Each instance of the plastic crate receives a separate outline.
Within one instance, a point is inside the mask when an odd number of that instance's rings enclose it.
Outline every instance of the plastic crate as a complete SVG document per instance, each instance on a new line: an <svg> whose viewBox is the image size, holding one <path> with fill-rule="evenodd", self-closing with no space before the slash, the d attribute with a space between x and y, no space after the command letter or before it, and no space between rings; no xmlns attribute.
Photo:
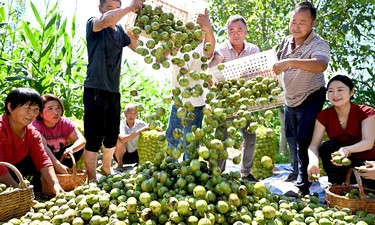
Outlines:
<svg viewBox="0 0 375 225"><path fill-rule="evenodd" d="M208 3L202 0L189 0L191 1L183 0L146 0L144 4L150 4L153 8L157 6L161 6L163 11L169 13L173 13L175 20L180 20L184 23L191 21L195 22L197 17L198 13L204 13L205 8L209 7ZM124 16L122 20L124 24L124 29L128 30L135 26L134 25L137 17L136 13L131 12ZM145 36L143 31L141 36Z"/></svg>
<svg viewBox="0 0 375 225"><path fill-rule="evenodd" d="M258 75L269 77L274 77L272 78L278 77L272 69L273 65L277 62L277 58L275 50L269 50L258 53L245 57L223 63L225 66L223 70L218 70L216 66L211 68L211 71L215 77L219 81L228 80L242 78L248 80Z"/></svg>
<svg viewBox="0 0 375 225"><path fill-rule="evenodd" d="M285 93L283 92L277 96L277 101L274 103L264 104L266 105L261 105L258 103L257 103L253 106L249 107L248 110L250 112L254 112L263 110L276 108L284 105L285 101Z"/></svg>

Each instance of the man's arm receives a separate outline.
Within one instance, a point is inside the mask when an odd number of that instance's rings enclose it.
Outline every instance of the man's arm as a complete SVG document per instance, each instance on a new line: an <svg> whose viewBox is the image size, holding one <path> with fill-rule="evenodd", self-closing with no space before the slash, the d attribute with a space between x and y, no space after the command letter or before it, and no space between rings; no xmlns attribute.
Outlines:
<svg viewBox="0 0 375 225"><path fill-rule="evenodd" d="M317 57L310 59L287 59L281 60L278 62L274 64L273 68L276 74L279 74L285 71L289 68L299 69L310 72L315 73L319 73L323 72L327 69L329 61L326 57L321 57L317 56Z"/></svg>
<svg viewBox="0 0 375 225"><path fill-rule="evenodd" d="M146 126L142 128L141 128L135 132L131 134L120 134L118 138L119 141L123 144L130 141L136 137L141 133L150 129L148 128L150 127Z"/></svg>
<svg viewBox="0 0 375 225"><path fill-rule="evenodd" d="M135 52L135 51L137 47L137 42L139 38L139 35L133 34L133 32L129 31L127 31L127 35L128 35L131 41L129 46L128 47Z"/></svg>
<svg viewBox="0 0 375 225"><path fill-rule="evenodd" d="M223 62L224 61L224 57L217 52L214 52L214 54L213 58L209 64L209 67L212 67L217 65Z"/></svg>
<svg viewBox="0 0 375 225"><path fill-rule="evenodd" d="M210 50L206 51L204 51L204 55L209 58L211 58L213 55L215 48L215 43L216 43L212 28L209 17L207 8L206 10L205 8L205 13L203 14L199 14L197 19L197 23L200 25L202 30L205 34L204 40L204 44L209 43L213 46L212 47Z"/></svg>
<svg viewBox="0 0 375 225"><path fill-rule="evenodd" d="M98 32L102 30L103 29L110 27L115 27L115 26L121 19L123 17L127 14L131 12L134 12L141 8L144 2L144 0L133 0L129 6L127 7L111 10L105 13L98 19L94 21L93 28L93 32Z"/></svg>

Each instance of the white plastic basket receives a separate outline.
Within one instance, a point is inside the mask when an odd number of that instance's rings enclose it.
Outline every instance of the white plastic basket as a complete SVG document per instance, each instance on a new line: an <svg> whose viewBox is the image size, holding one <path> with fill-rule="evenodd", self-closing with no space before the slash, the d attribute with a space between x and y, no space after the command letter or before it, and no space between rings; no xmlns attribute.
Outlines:
<svg viewBox="0 0 375 225"><path fill-rule="evenodd" d="M223 70L218 70L216 66L211 68L211 71L215 77L219 81L228 80L242 78L248 80L258 75L269 77L277 77L277 76L272 69L273 65L277 62L277 58L275 50L268 50L245 57L223 63L225 67Z"/></svg>
<svg viewBox="0 0 375 225"><path fill-rule="evenodd" d="M285 101L285 93L283 92L277 96L277 101L274 103L264 104L266 105L261 105L258 103L257 103L253 106L249 107L248 110L250 112L254 112L263 110L276 108L284 105Z"/></svg>

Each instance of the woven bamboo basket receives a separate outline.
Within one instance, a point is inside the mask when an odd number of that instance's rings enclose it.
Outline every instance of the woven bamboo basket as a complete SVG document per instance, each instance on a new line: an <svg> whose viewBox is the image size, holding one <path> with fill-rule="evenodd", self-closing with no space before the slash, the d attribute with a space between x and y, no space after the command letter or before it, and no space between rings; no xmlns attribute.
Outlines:
<svg viewBox="0 0 375 225"><path fill-rule="evenodd" d="M346 178L345 185L334 185L326 189L326 200L329 207L341 209L343 208L347 208L351 209L354 213L358 211L364 211L368 213L375 213L375 200L366 200L366 193L369 192L375 193L375 191L370 189L364 188L363 187L361 178L358 173L357 169L349 169L348 173ZM347 197L340 195L344 192L350 191L352 189L359 189L360 199L350 199ZM350 177L353 170L358 186L350 185Z"/></svg>
<svg viewBox="0 0 375 225"><path fill-rule="evenodd" d="M69 155L72 160L72 164L73 164L72 168L68 168L68 174L56 174L60 184L64 191L70 191L79 186L85 183L85 182L87 178L87 174L85 170L79 169L76 168L76 163L73 154L69 153ZM45 194L50 195L54 195L53 190L53 188L49 185L48 184L44 177L42 175L41 181L42 179L42 192ZM60 157L60 163L65 157L65 155L62 155L61 159Z"/></svg>
<svg viewBox="0 0 375 225"><path fill-rule="evenodd" d="M5 166L12 170L16 175L19 181L19 187L11 191L7 192L0 193L0 222L7 221L12 218L19 218L27 213L31 209L34 198L33 185L26 186L28 185L25 183L21 174L17 168L11 164L4 162L0 162L0 165Z"/></svg>

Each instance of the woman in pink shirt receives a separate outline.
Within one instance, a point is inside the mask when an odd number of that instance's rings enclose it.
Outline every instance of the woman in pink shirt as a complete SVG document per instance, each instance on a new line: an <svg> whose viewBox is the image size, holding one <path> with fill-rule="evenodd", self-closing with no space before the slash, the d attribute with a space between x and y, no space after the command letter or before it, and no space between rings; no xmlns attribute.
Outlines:
<svg viewBox="0 0 375 225"><path fill-rule="evenodd" d="M43 138L43 143L45 144L46 148L50 149L53 154L49 157L55 157L58 161L63 155L67 155L72 152L76 162L79 160L82 155L83 151L86 141L84 137L73 122L67 118L63 117L62 116L64 112L64 107L60 99L54 95L50 94L46 94L42 96L42 110L35 121L33 123L34 127L42 134ZM63 159L62 164L70 168L72 167L72 161L69 156Z"/></svg>
<svg viewBox="0 0 375 225"><path fill-rule="evenodd" d="M10 92L6 98L4 110L7 114L0 116L0 161L11 163L19 170L24 177L32 177L31 184L34 184L34 191L41 191L40 175L46 178L48 185L53 187L53 191L57 194L64 191L61 187L56 176L52 161L48 156L44 148L41 135L31 124L34 119L39 115L42 104L39 93L34 90L27 88L19 88ZM0 166L0 182L9 186L17 187L19 182L17 178L12 171L3 166Z"/></svg>

